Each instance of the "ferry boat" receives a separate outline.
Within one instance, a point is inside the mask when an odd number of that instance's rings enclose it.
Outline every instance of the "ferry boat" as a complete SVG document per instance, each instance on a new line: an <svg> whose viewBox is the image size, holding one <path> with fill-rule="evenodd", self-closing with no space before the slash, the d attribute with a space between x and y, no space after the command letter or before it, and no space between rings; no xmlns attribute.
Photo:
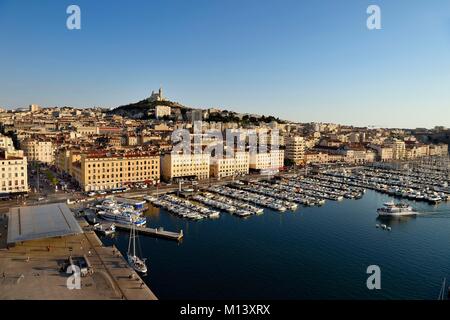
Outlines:
<svg viewBox="0 0 450 320"><path fill-rule="evenodd" d="M401 203L396 204L392 202L384 203L384 207L380 208L377 209L377 212L380 217L389 217L408 216L412 216L417 215L417 213L410 205Z"/></svg>

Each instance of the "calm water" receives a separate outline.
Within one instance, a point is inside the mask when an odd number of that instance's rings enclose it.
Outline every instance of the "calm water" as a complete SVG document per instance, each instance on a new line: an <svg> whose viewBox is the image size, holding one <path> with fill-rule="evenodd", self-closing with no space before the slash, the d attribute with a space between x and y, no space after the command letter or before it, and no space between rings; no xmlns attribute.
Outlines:
<svg viewBox="0 0 450 320"><path fill-rule="evenodd" d="M242 219L223 212L220 219L214 220L190 221L178 218L162 210L152 208L147 213L148 226L162 226L166 229L176 231L183 229L185 237L181 243L141 236L140 241L143 256L148 258L150 273L144 279L157 296L162 299L437 299L444 276L450 279L450 204L431 206L425 203L412 202L413 206L425 215L391 223L392 231L377 229L376 209L389 200L390 196L368 191L362 200L329 201L322 207L305 208L301 207L295 212L278 213L266 209L263 215ZM381 267L381 290L368 290L366 286L366 267L373 264ZM128 234L120 232L113 238L102 238L107 245L115 244L124 254L127 250Z"/></svg>

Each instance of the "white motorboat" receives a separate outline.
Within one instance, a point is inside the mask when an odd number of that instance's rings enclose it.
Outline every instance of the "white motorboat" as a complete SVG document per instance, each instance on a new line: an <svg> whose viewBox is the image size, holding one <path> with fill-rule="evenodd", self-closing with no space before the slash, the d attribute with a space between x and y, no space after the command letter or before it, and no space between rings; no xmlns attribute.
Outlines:
<svg viewBox="0 0 450 320"><path fill-rule="evenodd" d="M410 205L401 203L396 204L392 202L384 203L384 207L380 208L377 209L377 212L380 217L391 217L408 216L412 216L417 215L417 213Z"/></svg>
<svg viewBox="0 0 450 320"><path fill-rule="evenodd" d="M114 222L113 224L109 225L110 226L106 225L99 224L95 226L94 225L94 230L104 235L109 235L114 233L116 229L115 226Z"/></svg>

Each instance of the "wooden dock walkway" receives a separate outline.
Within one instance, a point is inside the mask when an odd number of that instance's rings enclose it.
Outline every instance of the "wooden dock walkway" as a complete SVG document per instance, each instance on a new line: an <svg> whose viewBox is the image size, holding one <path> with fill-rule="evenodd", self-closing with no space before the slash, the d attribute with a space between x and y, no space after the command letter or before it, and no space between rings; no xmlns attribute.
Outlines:
<svg viewBox="0 0 450 320"><path fill-rule="evenodd" d="M154 228L140 227L136 227L136 231L140 234L150 236L172 240L179 241L183 238L183 233L182 229L180 232L175 232L167 231L162 228ZM131 227L130 225L119 224L115 224L116 228L117 229L130 231Z"/></svg>

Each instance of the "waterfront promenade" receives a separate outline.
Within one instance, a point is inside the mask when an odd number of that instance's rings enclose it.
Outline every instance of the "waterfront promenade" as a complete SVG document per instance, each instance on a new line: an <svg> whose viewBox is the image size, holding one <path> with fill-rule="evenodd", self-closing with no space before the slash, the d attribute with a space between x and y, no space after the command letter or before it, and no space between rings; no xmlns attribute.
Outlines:
<svg viewBox="0 0 450 320"><path fill-rule="evenodd" d="M2 217L0 225L1 240L0 249L0 299L62 300L157 300L156 296L142 280L136 272L129 267L124 258L115 247L105 247L93 231L87 231L82 234L63 237L28 241L9 248L6 247L5 228L6 220ZM70 275L60 268L67 260L69 256L84 256L88 257L94 271L92 275L81 277L81 289L68 290L67 283ZM86 229L87 223L83 220L79 220L80 225Z"/></svg>

